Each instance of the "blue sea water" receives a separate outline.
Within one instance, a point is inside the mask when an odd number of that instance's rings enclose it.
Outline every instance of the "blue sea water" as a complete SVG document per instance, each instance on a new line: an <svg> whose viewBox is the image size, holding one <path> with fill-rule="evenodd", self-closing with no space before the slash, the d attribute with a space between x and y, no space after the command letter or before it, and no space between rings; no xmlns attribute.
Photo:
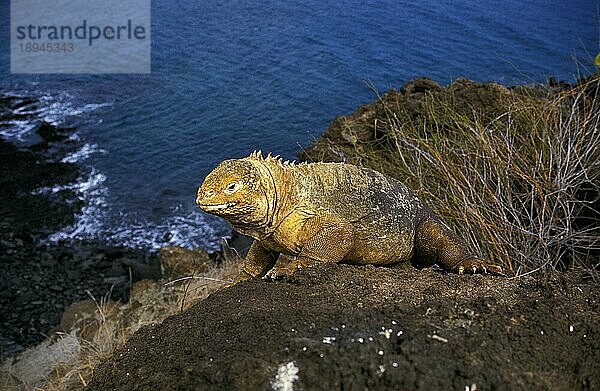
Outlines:
<svg viewBox="0 0 600 391"><path fill-rule="evenodd" d="M0 4L0 87L2 91L40 97L45 105L39 110L38 119L76 127L82 150L65 158L80 163L86 174L74 185L86 204L75 225L53 235L49 239L98 237L132 246L155 248L168 244L215 249L219 238L229 232L224 222L203 214L194 205L195 191L205 175L222 159L245 156L254 149L274 152L292 160L301 149L318 137L336 115L349 113L376 98L373 87L382 92L418 76L428 76L445 85L461 75L480 81L497 81L505 84L542 82L552 76L569 81L593 71L593 59L600 49L599 1L581 0L569 1L414 1L406 0L352 1L313 0L297 1L152 1L152 73L148 75L11 75L9 68L9 1ZM16 122L3 130L4 137L18 141L25 140L36 124Z"/></svg>

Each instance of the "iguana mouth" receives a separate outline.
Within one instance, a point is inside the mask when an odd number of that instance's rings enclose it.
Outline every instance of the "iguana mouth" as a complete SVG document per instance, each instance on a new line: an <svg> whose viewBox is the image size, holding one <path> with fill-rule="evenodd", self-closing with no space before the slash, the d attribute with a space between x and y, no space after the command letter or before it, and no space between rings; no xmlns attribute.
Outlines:
<svg viewBox="0 0 600 391"><path fill-rule="evenodd" d="M198 206L202 209L206 211L214 211L226 209L234 206L238 203L229 202L228 203L216 204L199 204Z"/></svg>

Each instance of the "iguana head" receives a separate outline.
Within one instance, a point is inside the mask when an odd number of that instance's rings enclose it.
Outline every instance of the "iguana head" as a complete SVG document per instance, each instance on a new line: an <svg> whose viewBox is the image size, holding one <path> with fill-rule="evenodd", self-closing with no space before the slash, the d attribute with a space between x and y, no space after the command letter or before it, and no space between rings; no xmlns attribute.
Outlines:
<svg viewBox="0 0 600 391"><path fill-rule="evenodd" d="M198 191L196 202L203 211L226 218L230 223L250 228L257 227L267 224L272 206L268 197L271 178L262 178L260 169L255 162L244 159L224 160L211 172L207 176Z"/></svg>

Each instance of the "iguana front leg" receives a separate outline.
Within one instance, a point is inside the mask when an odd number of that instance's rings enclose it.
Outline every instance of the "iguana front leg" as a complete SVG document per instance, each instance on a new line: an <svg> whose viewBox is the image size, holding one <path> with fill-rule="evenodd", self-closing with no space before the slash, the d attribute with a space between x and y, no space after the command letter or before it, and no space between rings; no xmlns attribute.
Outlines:
<svg viewBox="0 0 600 391"><path fill-rule="evenodd" d="M257 277L263 276L276 263L279 253L266 248L258 241L256 239L252 244L247 254L242 268L236 282L242 281Z"/></svg>
<svg viewBox="0 0 600 391"><path fill-rule="evenodd" d="M289 257L280 257L280 259L270 271L266 274L265 278L272 279L276 279L291 275L298 269L312 266L319 263L328 262L339 262L343 259L353 246L353 232L351 224L344 221L334 216L325 216L323 217L312 217L305 222L301 231L305 233L299 238L301 251L295 258L290 260Z"/></svg>

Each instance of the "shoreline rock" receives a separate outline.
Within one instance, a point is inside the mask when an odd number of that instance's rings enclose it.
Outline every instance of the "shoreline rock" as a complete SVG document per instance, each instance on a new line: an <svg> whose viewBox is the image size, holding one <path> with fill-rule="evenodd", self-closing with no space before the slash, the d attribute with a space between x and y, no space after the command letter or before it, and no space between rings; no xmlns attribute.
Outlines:
<svg viewBox="0 0 600 391"><path fill-rule="evenodd" d="M207 260L205 252L169 247L160 255L161 269L169 271L174 260L176 265L195 265L210 261L213 265L203 272L198 269L188 270L191 274L185 276L169 275L154 279L145 279L129 284L129 301L115 300L112 296L93 297L78 301L68 306L62 315L59 325L52 330L44 341L19 353L9 356L0 366L0 385L3 389L26 390L37 388L64 389L81 389L91 377L91 372L98 363L120 347L124 340L144 325L160 322L167 317L182 311L221 287L232 282L232 278L238 274L240 265L239 258L227 258L225 254L235 254L234 250L229 249L217 258L210 256ZM192 263L176 262L177 257Z"/></svg>
<svg viewBox="0 0 600 391"><path fill-rule="evenodd" d="M40 239L73 223L76 214L80 212L82 203L68 187L58 191L39 191L44 188L62 187L76 182L81 175L81 170L75 163L61 162L61 158L78 147L68 138L76 129L41 122L32 113L39 103L33 98L0 95L0 121L22 120L37 123L36 134L29 145L18 146L0 137L0 265L4 273L0 285L0 356L4 357L40 342L59 324L62 313L72 303L94 296L103 297L110 291L115 299L127 300L131 282L160 275L157 257L144 251L115 247L96 241L79 242L75 241L44 245L38 244Z"/></svg>
<svg viewBox="0 0 600 391"><path fill-rule="evenodd" d="M96 369L87 390L170 389L264 389L282 387L316 390L347 389L593 389L600 387L600 314L600 292L595 281L583 278L582 270L521 276L512 279L477 275L444 274L435 269L398 268L328 264L298 272L288 281L270 282L251 280L218 291L186 311L141 329ZM300 155L302 160L347 161L358 164L385 136L378 127L378 119L387 115L386 104L399 106L400 122L419 119L424 99L434 93L441 102L451 103L457 115L477 114L492 119L506 110L504 97L516 91L534 99L544 99L570 86L558 83L547 86L528 86L509 88L493 83L479 83L461 79L443 88L427 78L408 82L400 91L391 91L376 102L363 106L350 115L337 117L317 142Z"/></svg>
<svg viewBox="0 0 600 391"><path fill-rule="evenodd" d="M600 365L599 356L600 296L598 290L580 282L580 275L555 273L544 278L527 277L512 279L481 276L444 274L431 269L422 270L334 264L297 273L292 282L248 281L216 292L184 313L170 317L162 323L142 328L120 349L97 368L87 390L174 389L266 389L293 364L294 374L293 389L327 390L338 389L505 389L593 389L600 386Z"/></svg>
<svg viewBox="0 0 600 391"><path fill-rule="evenodd" d="M373 388L435 389L458 388L504 388L593 389L600 386L599 292L592 281L584 281L576 271L510 279L442 274L434 269L416 270L340 265L328 265L323 268L302 271L289 282L248 281L219 291L180 314L168 318L161 324L144 326L121 348L96 369L88 389L152 389L156 388L263 389L283 383L304 389ZM76 338L93 338L97 326L112 322L112 331L141 313L139 327L160 318L152 308L173 306L184 309L164 287L170 282L142 280L134 284L129 281L130 268L139 265L137 278L155 274L158 261L143 254L130 255L125 249L102 248L102 244L90 243L81 256L69 253L68 244L54 249L32 249L30 258L50 256L49 270L57 262L76 264L99 256L107 266L107 272L90 267L89 273L102 273L103 282L120 283L125 297L132 291L132 301L127 304L109 303L116 309L107 322L88 300L72 304L62 316L62 331L83 330ZM376 145L379 135L375 119L384 110L383 103L404 100L406 117L418 118L422 99L430 92L461 101L463 110L477 110L490 106L511 89L499 85L458 79L451 87L452 93L445 96L444 88L427 79L419 79L383 96L382 100L362 107L351 115L338 117L315 144L300 156L305 160L346 161L358 163L366 145ZM163 250L163 274L172 279L202 270L214 271L222 256L237 258L236 252L226 249L221 256L173 248ZM542 99L566 86L559 83L546 87L515 87ZM10 246L30 247L33 242L27 235L11 234ZM49 284L46 291L65 296L60 284ZM232 239L247 249L246 239ZM201 283L193 289L206 289Z"/></svg>

